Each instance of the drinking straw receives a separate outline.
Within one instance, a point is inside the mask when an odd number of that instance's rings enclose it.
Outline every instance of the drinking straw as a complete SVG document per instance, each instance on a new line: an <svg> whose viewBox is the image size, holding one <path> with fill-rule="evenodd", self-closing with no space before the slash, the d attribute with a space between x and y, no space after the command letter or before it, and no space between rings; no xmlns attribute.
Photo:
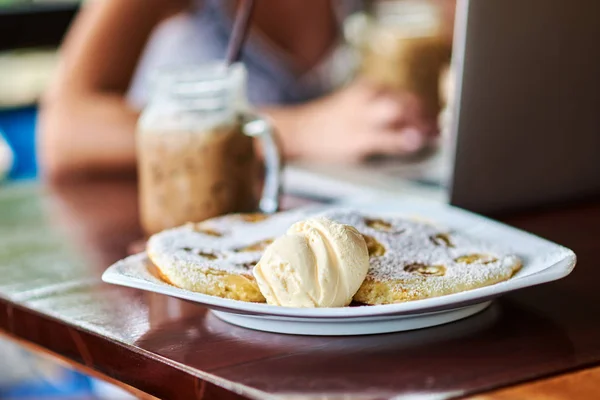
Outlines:
<svg viewBox="0 0 600 400"><path fill-rule="evenodd" d="M226 56L226 62L228 66L240 60L241 50L245 41L249 27L249 23L254 5L254 0L242 0L234 22L233 29L228 45Z"/></svg>

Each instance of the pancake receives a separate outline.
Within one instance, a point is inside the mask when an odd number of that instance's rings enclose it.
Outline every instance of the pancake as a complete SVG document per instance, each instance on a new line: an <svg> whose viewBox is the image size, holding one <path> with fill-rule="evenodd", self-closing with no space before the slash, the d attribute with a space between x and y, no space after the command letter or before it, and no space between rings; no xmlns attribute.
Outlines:
<svg viewBox="0 0 600 400"><path fill-rule="evenodd" d="M252 269L259 260L263 250L274 239L260 235L261 225L267 224L268 216L261 214L235 214L209 220L201 223L191 223L153 235L148 242L146 250L149 257L158 270L161 278L170 284L187 290L230 299L252 302L266 302L252 275ZM243 235L252 231L254 235ZM238 236L235 232L243 234Z"/></svg>
<svg viewBox="0 0 600 400"><path fill-rule="evenodd" d="M165 231L151 237L147 246L148 255L159 270L164 280L183 289L231 299L255 302L265 301L252 274L252 269L261 257L264 249L276 238L284 234L293 223L312 216L323 216L355 227L365 238L370 256L370 269L364 282L354 297L354 301L369 305L397 303L446 295L490 285L509 279L522 267L519 258L473 238L441 228L433 224L410 218L365 215L353 210L332 210L324 212L304 210L266 216L261 214L236 214L216 218L197 224L191 224Z"/></svg>
<svg viewBox="0 0 600 400"><path fill-rule="evenodd" d="M520 259L479 241L456 232L452 232L429 223L406 218L365 216L355 212L329 212L327 217L356 227L364 236L369 250L371 266L365 280L354 297L354 301L369 305L397 303L452 294L498 283L510 279L522 266Z"/></svg>

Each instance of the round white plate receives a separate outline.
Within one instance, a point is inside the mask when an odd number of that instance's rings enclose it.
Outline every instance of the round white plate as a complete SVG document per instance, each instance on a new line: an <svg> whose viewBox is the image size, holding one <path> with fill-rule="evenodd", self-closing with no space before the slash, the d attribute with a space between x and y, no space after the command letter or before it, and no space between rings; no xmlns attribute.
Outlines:
<svg viewBox="0 0 600 400"><path fill-rule="evenodd" d="M396 304L337 308L290 308L231 300L189 291L167 284L156 275L155 268L144 253L129 257L116 263L104 272L102 279L106 282L159 293L199 303L213 311L217 317L229 323L257 330L291 334L314 335L361 335L418 329L447 323L468 317L485 309L493 298L516 290L556 280L566 276L573 270L576 262L575 254L570 250L530 234L462 210L433 203L394 200L390 202L371 203L360 208L363 212L379 215L384 213L425 216L450 228L510 250L524 261L524 267L510 280L493 285L448 295Z"/></svg>

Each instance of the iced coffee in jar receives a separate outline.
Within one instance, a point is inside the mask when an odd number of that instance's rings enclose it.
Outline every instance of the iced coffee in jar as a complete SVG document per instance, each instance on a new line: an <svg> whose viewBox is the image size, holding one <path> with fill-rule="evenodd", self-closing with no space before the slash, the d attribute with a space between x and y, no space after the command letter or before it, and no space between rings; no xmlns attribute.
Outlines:
<svg viewBox="0 0 600 400"><path fill-rule="evenodd" d="M439 88L441 74L450 62L451 54L451 39L447 33L448 29L439 0L380 0L373 2L368 12L353 16L346 26L346 34L359 53L358 74L381 87L414 93L422 100L428 113L435 118L442 107Z"/></svg>
<svg viewBox="0 0 600 400"><path fill-rule="evenodd" d="M242 65L211 64L192 68L165 70L158 73L153 84L153 94L139 121L136 135L138 164L140 214L142 227L148 235L189 222L198 222L208 218L234 212L275 212L278 205L280 160L269 122L248 110L245 93L246 73ZM261 141L264 165L255 153L255 138Z"/></svg>

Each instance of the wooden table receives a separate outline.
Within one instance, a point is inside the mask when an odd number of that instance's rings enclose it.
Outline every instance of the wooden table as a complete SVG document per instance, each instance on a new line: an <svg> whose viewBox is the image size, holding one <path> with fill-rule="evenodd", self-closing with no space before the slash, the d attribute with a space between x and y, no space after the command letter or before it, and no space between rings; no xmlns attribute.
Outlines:
<svg viewBox="0 0 600 400"><path fill-rule="evenodd" d="M84 371L107 379L131 390L162 398L309 398L387 399L402 395L429 395L431 399L474 396L479 399L576 398L599 393L600 363L600 263L596 257L600 248L600 202L515 214L502 220L572 248L580 259L574 273L564 280L520 291L497 300L491 308L473 317L447 325L412 332L362 337L298 337L251 331L221 322L200 306L164 296L102 283L99 278L105 268L128 252L128 248L141 236L138 228L135 185L131 182L100 182L85 185L44 188L34 184L0 189L0 331L32 349L51 354Z"/></svg>

